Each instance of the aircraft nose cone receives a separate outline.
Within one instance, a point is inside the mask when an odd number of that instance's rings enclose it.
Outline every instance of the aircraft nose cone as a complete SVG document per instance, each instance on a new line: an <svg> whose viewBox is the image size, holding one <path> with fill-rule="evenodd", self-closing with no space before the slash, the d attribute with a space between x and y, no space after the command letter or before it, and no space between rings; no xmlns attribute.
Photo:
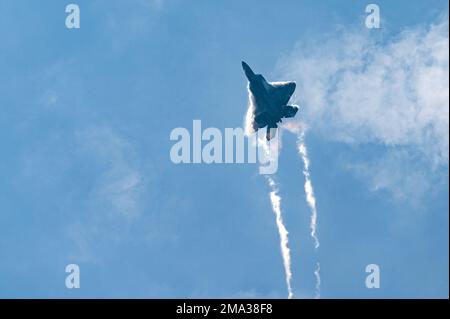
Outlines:
<svg viewBox="0 0 450 319"><path fill-rule="evenodd" d="M243 61L242 62L242 67L245 73L245 74L249 81L253 78L255 74L254 73L248 65L248 64Z"/></svg>

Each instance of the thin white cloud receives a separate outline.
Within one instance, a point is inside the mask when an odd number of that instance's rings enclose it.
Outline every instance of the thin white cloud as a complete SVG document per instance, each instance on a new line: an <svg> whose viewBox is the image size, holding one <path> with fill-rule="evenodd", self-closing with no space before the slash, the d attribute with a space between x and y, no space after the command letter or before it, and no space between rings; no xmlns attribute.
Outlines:
<svg viewBox="0 0 450 319"><path fill-rule="evenodd" d="M402 202L406 201L411 205L417 208L421 207L424 196L430 197L434 191L440 188L445 179L448 181L448 175L444 176L439 174L432 174L424 168L427 164L425 159L406 149L391 149L384 153L383 156L360 162L353 162L350 160L345 160L344 167L355 174L358 178L367 183L370 190L382 193L389 193L393 199Z"/></svg>
<svg viewBox="0 0 450 319"><path fill-rule="evenodd" d="M311 130L330 140L357 145L369 143L384 145L391 153L406 148L422 157L428 165L422 169L432 171L441 167L448 167L449 155L449 55L448 15L434 24L407 29L391 39L379 39L366 30L340 30L330 38L317 39L313 44L303 42L296 46L293 52L279 63L279 69L284 78L295 80L298 86L295 101L301 108L301 117ZM386 188L402 187L401 183ZM380 152L378 158L386 156ZM385 172L390 167L384 167ZM372 189L384 188L380 186Z"/></svg>
<svg viewBox="0 0 450 319"><path fill-rule="evenodd" d="M98 250L99 244L107 241L109 245L125 241L130 239L130 227L142 219L145 202L144 196L148 185L145 182L144 173L140 167L137 155L132 145L124 138L110 127L93 126L79 131L75 134L74 143L75 147L74 154L79 162L86 163L92 167L93 171L89 178L87 194L81 206L85 209L77 218L67 225L66 234L73 242L76 249L70 253L70 258L92 262L98 261L102 255Z"/></svg>
<svg viewBox="0 0 450 319"><path fill-rule="evenodd" d="M103 170L96 180L91 191L91 201L93 206L106 208L109 215L113 214L131 220L139 216L141 208L140 205L142 195L142 175L135 161L136 155L132 146L125 140L109 128L101 127L94 127L77 133L78 143L81 151L88 151L94 161L99 161Z"/></svg>
<svg viewBox="0 0 450 319"><path fill-rule="evenodd" d="M160 18L164 11L164 0L138 0L130 1L129 5L125 6L121 1L108 1L98 0L92 3L92 11L98 11L99 21L104 37L99 39L103 40L110 46L114 53L121 53L136 41L144 37L147 40L151 39L150 34L156 31L160 21ZM109 36L114 33L113 37Z"/></svg>

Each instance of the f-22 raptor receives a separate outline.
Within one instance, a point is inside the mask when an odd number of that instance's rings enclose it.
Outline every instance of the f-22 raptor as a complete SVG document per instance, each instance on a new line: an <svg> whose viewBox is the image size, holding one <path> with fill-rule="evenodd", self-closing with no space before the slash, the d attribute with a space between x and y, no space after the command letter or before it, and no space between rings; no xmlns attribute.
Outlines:
<svg viewBox="0 0 450 319"><path fill-rule="evenodd" d="M296 86L295 82L267 82L261 74L255 74L248 65L248 64L242 61L242 66L250 85L248 85L251 105L253 114L252 115L253 121L251 124L253 131L256 131L267 126L266 135L266 139L269 140L275 136L275 130L277 127L277 123L282 122L281 118L291 118L295 116L298 110L298 106L287 105L291 97L295 90Z"/></svg>

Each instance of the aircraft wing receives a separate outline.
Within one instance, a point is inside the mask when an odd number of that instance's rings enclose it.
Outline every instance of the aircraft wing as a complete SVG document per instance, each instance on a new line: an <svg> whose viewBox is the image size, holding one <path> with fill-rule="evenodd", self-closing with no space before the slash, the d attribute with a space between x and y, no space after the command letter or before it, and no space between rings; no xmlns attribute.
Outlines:
<svg viewBox="0 0 450 319"><path fill-rule="evenodd" d="M280 106L287 105L291 97L295 90L296 86L295 82L271 82L270 84L272 87L270 91L271 98L275 105Z"/></svg>
<svg viewBox="0 0 450 319"><path fill-rule="evenodd" d="M269 119L269 114L266 106L267 104L260 100L256 100L254 95L250 92L249 91L250 105L253 121L251 124L253 130L256 131L260 128L266 126Z"/></svg>

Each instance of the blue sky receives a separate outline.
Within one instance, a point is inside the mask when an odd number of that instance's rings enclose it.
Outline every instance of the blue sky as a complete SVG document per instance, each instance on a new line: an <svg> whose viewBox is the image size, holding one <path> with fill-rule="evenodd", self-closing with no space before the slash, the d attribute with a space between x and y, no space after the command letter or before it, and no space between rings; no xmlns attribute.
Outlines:
<svg viewBox="0 0 450 319"><path fill-rule="evenodd" d="M243 59L269 80L297 80L296 102L302 107L297 116L308 126L306 140L311 162L311 176L317 201L320 248L315 253L309 233L309 209L305 201L303 165L296 151L296 136L284 130L277 180L279 184L284 220L290 236L294 295L298 298L314 298L314 265L320 261L322 298L352 298L448 297L448 193L448 112L441 107L448 100L448 1L378 1L381 13L381 29L368 31L364 25L365 1L178 1L174 0L76 1L81 10L81 29L65 29L65 3L54 1L2 1L0 5L0 106L0 141L2 157L0 168L0 297L141 297L268 297L283 298L287 296L277 230L268 194L269 187L255 165L174 165L170 159L170 131L177 127L192 128L192 120L201 118L203 127L241 127L247 106L246 82L240 64ZM386 78L369 89L376 102L362 94L368 72L383 69L388 58L390 74L403 75L402 62L413 76ZM65 265L75 263L81 267L81 289L65 288ZM377 263L381 270L381 289L365 288L366 264ZM415 102L399 97L406 85ZM425 50L407 50L413 42L427 45ZM445 89L430 95L426 93L442 84ZM360 53L357 43L375 53ZM359 88L356 93L348 85L349 81ZM351 64L361 57L362 67ZM444 25L436 32L430 25ZM447 52L447 60L442 60L441 51ZM442 71L447 81L442 83Z"/></svg>

